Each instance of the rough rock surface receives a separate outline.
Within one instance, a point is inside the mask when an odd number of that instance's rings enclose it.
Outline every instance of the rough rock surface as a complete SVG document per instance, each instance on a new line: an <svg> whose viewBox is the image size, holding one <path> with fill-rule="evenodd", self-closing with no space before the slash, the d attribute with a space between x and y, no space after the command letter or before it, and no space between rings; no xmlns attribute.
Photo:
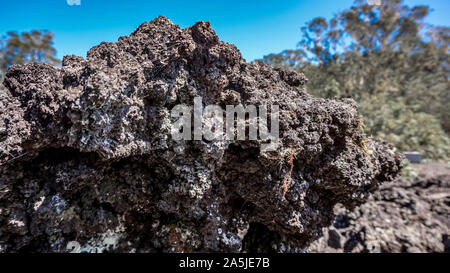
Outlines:
<svg viewBox="0 0 450 273"><path fill-rule="evenodd" d="M450 252L450 164L445 164L416 165L419 170L419 175L413 179L400 178L392 183L383 184L380 188L366 203L352 211L341 207L336 208L337 217L334 223L324 231L324 236L315 242L308 248L309 252L386 252L392 253L409 252Z"/></svg>
<svg viewBox="0 0 450 273"><path fill-rule="evenodd" d="M333 207L338 202L350 207L360 204L384 181L392 180L400 170L401 158L388 143L372 141L362 133L362 122L353 100L336 101L315 98L304 91L305 75L274 69L261 61L247 63L234 45L221 42L207 22L199 22L189 28L181 29L163 16L148 23L143 23L130 36L122 37L115 43L102 43L89 51L86 58L65 55L61 69L44 64L32 64L10 67L3 82L7 90L0 94L0 249L4 252L63 252L68 251L109 252L195 252L200 251L241 252L301 252L311 241L321 236L321 228L333 222ZM194 96L201 96L205 105L246 105L277 104L280 108L280 145L277 151L265 152L261 150L262 141L176 141L171 138L171 109L178 104L192 105Z"/></svg>

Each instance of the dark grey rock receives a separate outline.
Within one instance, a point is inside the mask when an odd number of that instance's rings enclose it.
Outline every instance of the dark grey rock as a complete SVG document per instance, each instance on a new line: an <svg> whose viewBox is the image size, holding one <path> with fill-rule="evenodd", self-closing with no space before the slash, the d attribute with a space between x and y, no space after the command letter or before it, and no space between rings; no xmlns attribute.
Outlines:
<svg viewBox="0 0 450 273"><path fill-rule="evenodd" d="M160 252L194 252L203 251L226 252L301 252L313 240L321 236L321 228L330 225L334 217L332 209L338 202L350 207L361 204L382 182L392 180L399 172L402 158L389 144L373 140L364 135L356 104L351 100L326 100L312 97L304 89L306 78L301 74L274 69L262 61L247 63L233 44L222 43L207 22L199 22L189 28L181 29L163 16L148 23L143 23L130 36L122 37L115 43L102 43L89 51L86 58L65 55L61 68L40 64L15 65L7 71L4 83L7 90L0 93L0 120L8 133L0 138L0 248L2 252L64 252L69 251ZM170 134L170 110L178 104L192 105L194 96L201 96L205 104L280 105L280 145L278 150L268 153L261 150L262 141L174 141ZM291 185L283 190L286 175L291 175Z"/></svg>
<svg viewBox="0 0 450 273"><path fill-rule="evenodd" d="M328 229L328 246L332 247L333 248L338 249L342 247L341 241L341 237L339 233L335 230L334 229L330 229L329 231Z"/></svg>
<svg viewBox="0 0 450 273"><path fill-rule="evenodd" d="M347 225L340 225L339 233L343 235L341 239L345 242L344 246L337 248L329 244L329 240L322 238L312 243L308 249L309 252L369 252L373 253L382 252L395 253L408 252L412 253L443 252L450 252L448 236L450 232L450 165L443 163L415 165L418 170L419 176L410 179L401 177L391 183L384 183L378 191L371 195L366 203L352 210L339 206L334 209L339 216L335 222L342 223L342 219L346 219ZM334 232L336 223L323 231L327 233Z"/></svg>

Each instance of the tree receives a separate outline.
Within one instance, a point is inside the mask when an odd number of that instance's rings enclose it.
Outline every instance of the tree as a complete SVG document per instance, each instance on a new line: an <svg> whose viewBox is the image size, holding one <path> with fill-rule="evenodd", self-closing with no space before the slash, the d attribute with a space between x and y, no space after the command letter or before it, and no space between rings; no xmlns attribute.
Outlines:
<svg viewBox="0 0 450 273"><path fill-rule="evenodd" d="M425 6L407 7L399 0L384 0L377 6L367 4L366 1L356 0L352 7L338 14L330 20L315 18L302 28L303 37L299 43L299 49L268 55L264 59L274 66L288 68L304 72L309 79L307 88L316 96L331 98L351 97L359 102L367 125L367 132L376 136L399 136L405 146L397 142L397 147L401 149L420 149L430 157L437 159L449 158L450 111L449 80L449 27L428 26L424 21L430 10ZM411 135L412 128L396 123L390 123L388 119L403 118L402 122L415 124L423 129L420 134L423 139L416 141L406 137ZM390 107L397 108L396 113L400 110L411 114L393 114ZM429 129L428 135L441 134L441 137L426 138L425 129ZM434 126L422 126L418 121L429 122ZM380 124L392 124L388 126L377 126ZM380 118L387 119L380 122Z"/></svg>
<svg viewBox="0 0 450 273"><path fill-rule="evenodd" d="M15 32L8 32L7 35L0 39L0 79L2 79L4 74L9 67L15 64L23 64L33 62L42 62L54 65L59 65L60 61L56 57L56 51L53 47L53 33L46 31L42 31L34 30L32 31L19 34Z"/></svg>

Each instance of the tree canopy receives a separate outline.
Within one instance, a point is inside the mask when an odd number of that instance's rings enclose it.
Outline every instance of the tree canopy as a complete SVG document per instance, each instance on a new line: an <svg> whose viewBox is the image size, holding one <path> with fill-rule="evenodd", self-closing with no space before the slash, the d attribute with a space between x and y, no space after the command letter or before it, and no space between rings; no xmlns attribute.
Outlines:
<svg viewBox="0 0 450 273"><path fill-rule="evenodd" d="M353 6L336 15L330 20L321 17L313 19L302 28L302 37L297 50L287 50L281 53L265 56L264 60L275 66L304 72L309 79L308 90L316 96L328 98L341 98L350 97L359 102L365 123L367 132L377 137L382 137L393 143L402 151L419 150L432 159L450 159L450 133L449 54L450 27L434 26L425 23L425 19L430 12L430 8L426 6L407 7L402 0L382 0L380 5L370 5L366 1L356 0Z"/></svg>
<svg viewBox="0 0 450 273"><path fill-rule="evenodd" d="M53 32L34 30L30 32L24 32L20 34L16 32L8 32L7 35L0 39L0 80L2 77L6 70L11 66L15 64L23 64L33 62L42 62L54 65L59 65L60 61L56 57L56 51L53 45Z"/></svg>

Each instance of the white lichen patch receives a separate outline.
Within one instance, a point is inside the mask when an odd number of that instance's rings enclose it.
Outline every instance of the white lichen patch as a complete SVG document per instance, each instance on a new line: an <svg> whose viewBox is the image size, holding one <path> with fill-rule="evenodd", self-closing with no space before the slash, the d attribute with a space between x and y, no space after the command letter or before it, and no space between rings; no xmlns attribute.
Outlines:
<svg viewBox="0 0 450 273"><path fill-rule="evenodd" d="M301 233L304 231L304 227L301 221L301 214L297 211L293 211L290 218L287 223L291 226L297 228L299 233Z"/></svg>
<svg viewBox="0 0 450 273"><path fill-rule="evenodd" d="M183 244L188 245L195 249L195 248L199 247L201 242L200 241L195 231L188 227L182 226L175 228L175 232L180 236L180 240Z"/></svg>
<svg viewBox="0 0 450 273"><path fill-rule="evenodd" d="M42 196L33 206L34 211L37 211L44 201L45 200L45 196Z"/></svg>
<svg viewBox="0 0 450 273"><path fill-rule="evenodd" d="M237 246L239 246L241 243L241 239L237 237L238 236L232 233L228 233L228 232L226 233L222 233L221 236L220 240L226 245L230 247Z"/></svg>
<svg viewBox="0 0 450 273"><path fill-rule="evenodd" d="M8 224L9 222L9 224L17 227L21 227L25 226L25 223L22 221L14 219L10 220L9 220Z"/></svg>
<svg viewBox="0 0 450 273"><path fill-rule="evenodd" d="M73 253L87 252L88 253L102 253L108 250L113 250L117 248L119 242L122 237L124 230L124 226L120 225L113 230L109 229L105 232L96 236L95 238L91 238L87 243L81 246L78 242L74 241L70 241L67 245L66 249Z"/></svg>

